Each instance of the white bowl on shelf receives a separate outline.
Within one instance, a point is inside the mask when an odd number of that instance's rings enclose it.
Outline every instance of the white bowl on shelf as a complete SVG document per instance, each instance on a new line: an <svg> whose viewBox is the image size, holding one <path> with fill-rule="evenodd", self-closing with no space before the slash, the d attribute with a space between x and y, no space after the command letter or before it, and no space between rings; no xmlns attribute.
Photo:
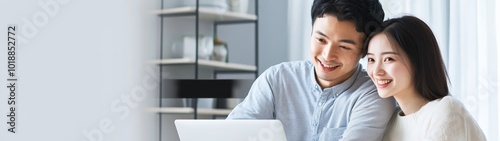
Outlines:
<svg viewBox="0 0 500 141"><path fill-rule="evenodd" d="M225 12L227 12L229 9L229 5L227 0L199 0L199 4L200 8L214 9L218 11ZM181 6L184 7L196 7L196 0L182 0Z"/></svg>
<svg viewBox="0 0 500 141"><path fill-rule="evenodd" d="M173 55L170 55L174 58L186 58L195 59L196 45L196 36L190 35L185 35L181 40L177 41L174 42L171 48L171 51ZM214 47L213 41L213 37L209 36L199 35L198 46L198 58L201 59L208 60L212 54Z"/></svg>
<svg viewBox="0 0 500 141"><path fill-rule="evenodd" d="M230 5L232 13L233 12L244 13L248 13L248 9L249 1L247 0L230 0Z"/></svg>

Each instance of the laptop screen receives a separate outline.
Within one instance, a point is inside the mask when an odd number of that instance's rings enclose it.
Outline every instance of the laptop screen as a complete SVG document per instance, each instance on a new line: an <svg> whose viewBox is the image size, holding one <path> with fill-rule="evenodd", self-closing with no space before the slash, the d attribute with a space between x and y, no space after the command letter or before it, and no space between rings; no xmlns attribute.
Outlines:
<svg viewBox="0 0 500 141"><path fill-rule="evenodd" d="M286 141L286 136L283 127L282 123L278 120L191 120L175 120L175 124L180 140L181 141Z"/></svg>

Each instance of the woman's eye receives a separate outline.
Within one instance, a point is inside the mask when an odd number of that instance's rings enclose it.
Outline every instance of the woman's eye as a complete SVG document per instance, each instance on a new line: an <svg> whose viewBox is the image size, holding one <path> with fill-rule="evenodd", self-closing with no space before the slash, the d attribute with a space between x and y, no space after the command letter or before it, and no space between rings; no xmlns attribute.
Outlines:
<svg viewBox="0 0 500 141"><path fill-rule="evenodd" d="M395 60L391 58L386 58L385 57L384 62L393 61Z"/></svg>
<svg viewBox="0 0 500 141"><path fill-rule="evenodd" d="M376 61L372 58L368 58L368 60L367 58L368 62L374 62Z"/></svg>

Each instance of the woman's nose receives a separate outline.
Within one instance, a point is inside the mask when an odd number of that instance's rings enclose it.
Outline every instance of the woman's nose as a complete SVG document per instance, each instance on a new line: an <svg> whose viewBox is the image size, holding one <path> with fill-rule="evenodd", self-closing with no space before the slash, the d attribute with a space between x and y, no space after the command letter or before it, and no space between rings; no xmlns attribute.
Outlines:
<svg viewBox="0 0 500 141"><path fill-rule="evenodd" d="M375 71L377 72L375 72L377 76L381 76L385 75L385 71L379 66L377 67L376 67Z"/></svg>

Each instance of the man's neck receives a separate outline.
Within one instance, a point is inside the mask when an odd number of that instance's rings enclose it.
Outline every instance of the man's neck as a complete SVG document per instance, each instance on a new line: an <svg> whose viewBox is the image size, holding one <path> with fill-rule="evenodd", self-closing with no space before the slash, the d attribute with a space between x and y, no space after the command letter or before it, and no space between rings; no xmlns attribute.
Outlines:
<svg viewBox="0 0 500 141"><path fill-rule="evenodd" d="M342 83L346 81L356 72L357 68L355 68L355 69L349 72L345 75L339 78L329 81L324 80L320 79L316 76L316 74L315 73L317 83L318 83L323 91L325 88L329 88L337 85Z"/></svg>

